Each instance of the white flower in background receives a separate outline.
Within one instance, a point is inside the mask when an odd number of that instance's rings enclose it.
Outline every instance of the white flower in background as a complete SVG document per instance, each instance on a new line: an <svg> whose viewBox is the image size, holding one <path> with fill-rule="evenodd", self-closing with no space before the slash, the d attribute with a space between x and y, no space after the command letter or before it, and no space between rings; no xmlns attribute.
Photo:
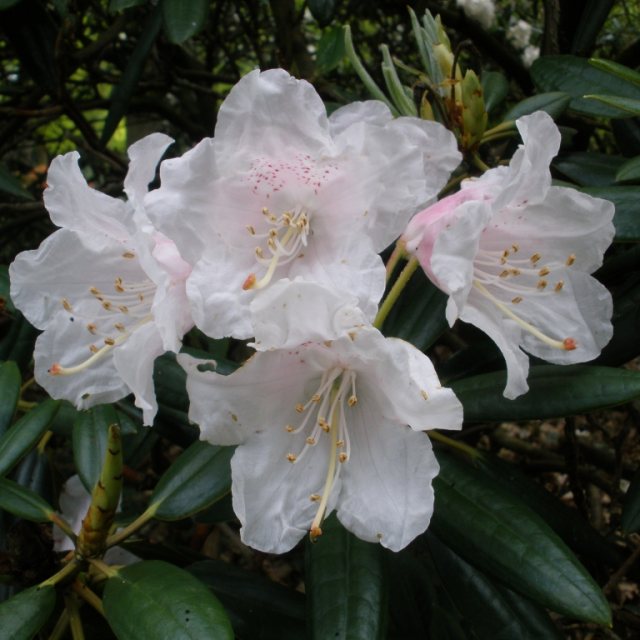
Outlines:
<svg viewBox="0 0 640 640"><path fill-rule="evenodd" d="M473 324L489 335L501 350L507 365L506 397L514 398L527 391L528 358L522 349L547 361L564 364L588 361L596 357L612 335L612 301L608 290L589 275L600 266L604 252L612 240L614 207L610 202L589 196L573 189L551 186L549 163L559 149L560 133L550 117L542 111L516 120L524 143L514 155L509 166L488 170L480 179L463 181L459 191L415 216L404 234L407 249L416 255L429 278L448 295L447 318L451 325L458 318Z"/></svg>
<svg viewBox="0 0 640 640"><path fill-rule="evenodd" d="M525 67L529 67L539 58L540 54L540 48L532 45L528 45L524 50L522 54L522 60Z"/></svg>
<svg viewBox="0 0 640 640"><path fill-rule="evenodd" d="M483 28L488 29L491 27L495 19L495 6L493 0L457 0L457 6L462 9L466 16L480 23Z"/></svg>
<svg viewBox="0 0 640 640"><path fill-rule="evenodd" d="M152 422L157 409L152 378L154 359L166 350L179 351L183 334L193 325L186 298L185 281L192 269L180 257L174 244L151 226L142 208L142 201L160 158L172 140L162 134L152 134L129 148L130 166L125 181L126 201L110 197L89 187L79 169L77 151L55 158L50 167L44 200L53 222L62 228L45 240L37 250L22 252L10 267L12 300L34 326L44 331L37 340L35 350L35 379L54 398L68 399L80 408L118 400L132 391L148 425Z"/></svg>
<svg viewBox="0 0 640 640"><path fill-rule="evenodd" d="M374 101L350 104L328 118L321 98L309 83L293 78L283 70L251 71L231 91L219 111L215 138L204 140L182 157L162 163L160 189L150 193L145 202L150 217L162 232L175 241L182 256L194 267L186 286L196 324L211 337L249 338L252 334L249 304L279 278L300 278L352 293L369 319L373 317L384 288L384 267L378 253L397 238L413 213L436 196L460 160L453 135L439 124L414 118L393 118L385 105Z"/></svg>
<svg viewBox="0 0 640 640"><path fill-rule="evenodd" d="M420 431L433 428L460 429L463 408L451 390L442 388L430 360L408 342L383 336L376 329L361 325L340 331L349 310L331 302L332 292L326 292L335 315L328 313L329 336L341 331L335 339L258 352L234 373L225 377L210 370L210 365L181 353L177 359L187 372L187 387L191 403L189 417L200 426L202 439L221 445L238 444L232 460L232 490L234 511L242 523L241 536L245 543L264 552L282 553L293 547L308 531L314 539L320 535L323 518L333 510L344 526L359 537L398 551L427 528L433 511L433 491L431 483L439 468L427 436ZM275 313L274 323L284 323L282 339L274 338L272 345L286 343L290 327L308 320L288 311L280 304L298 297L325 296L315 285L292 283L274 294L273 304L264 306Z"/></svg>
<svg viewBox="0 0 640 640"><path fill-rule="evenodd" d="M91 495L84 486L78 475L73 475L67 479L62 488L59 498L60 513L64 519L75 533L79 534L82 527L82 523L91 503ZM105 561L113 564L124 565L139 561L139 557L120 547L112 547L105 553ZM56 552L68 551L75 548L73 543L69 538L58 526L53 524L53 547Z"/></svg>
<svg viewBox="0 0 640 640"><path fill-rule="evenodd" d="M518 21L510 26L507 32L507 38L516 49L524 49L529 44L532 33L532 26L524 20L520 19Z"/></svg>

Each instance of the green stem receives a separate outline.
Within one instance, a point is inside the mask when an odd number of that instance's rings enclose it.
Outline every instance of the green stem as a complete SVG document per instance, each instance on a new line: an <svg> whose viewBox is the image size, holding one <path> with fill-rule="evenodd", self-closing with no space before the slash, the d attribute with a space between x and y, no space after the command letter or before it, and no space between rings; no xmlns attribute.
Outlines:
<svg viewBox="0 0 640 640"><path fill-rule="evenodd" d="M501 139L513 137L517 132L513 131L506 131L502 132L498 132L490 136L484 136L480 143L483 144L496 141Z"/></svg>
<svg viewBox="0 0 640 640"><path fill-rule="evenodd" d="M129 525L114 534L107 539L106 544L107 548L115 546L126 539L134 533L150 520L153 518L156 510L153 506L151 506Z"/></svg>
<svg viewBox="0 0 640 640"><path fill-rule="evenodd" d="M77 537L71 526L58 514L53 512L48 515L50 521L63 531L75 544Z"/></svg>
<svg viewBox="0 0 640 640"><path fill-rule="evenodd" d="M387 262L386 267L386 281L388 282L400 260L406 256L405 248L404 243L399 240L396 244Z"/></svg>
<svg viewBox="0 0 640 640"><path fill-rule="evenodd" d="M428 431L428 436L433 440L441 443L451 448L456 449L473 459L480 457L482 455L475 448L453 439L446 436L437 431Z"/></svg>
<svg viewBox="0 0 640 640"><path fill-rule="evenodd" d="M418 259L413 255L400 274L380 307L372 326L381 329L383 323L411 277L419 265Z"/></svg>
<svg viewBox="0 0 640 640"><path fill-rule="evenodd" d="M89 558L89 563L99 571L105 575L109 578L117 577L118 571L98 558Z"/></svg>
<svg viewBox="0 0 640 640"><path fill-rule="evenodd" d="M492 128L485 131L482 137L482 143L488 138L493 136L496 134L501 134L505 132L516 132L517 130L516 126L514 121L506 121Z"/></svg>
<svg viewBox="0 0 640 640"><path fill-rule="evenodd" d="M75 595L71 594L65 598L65 604L66 608L69 613L69 624L73 640L85 640L85 636L79 611L78 602Z"/></svg>
<svg viewBox="0 0 640 640"><path fill-rule="evenodd" d="M474 165L479 169L484 172L490 170L490 168L480 157L477 153L478 152L475 152L471 154L471 159Z"/></svg>
<svg viewBox="0 0 640 640"><path fill-rule="evenodd" d="M68 627L69 623L69 612L65 609L61 614L57 621L55 626L50 635L48 640L61 640L64 636Z"/></svg>
<svg viewBox="0 0 640 640"><path fill-rule="evenodd" d="M105 614L102 601L87 585L77 580L71 585L73 590L80 598L86 602L99 613L104 617Z"/></svg>
<svg viewBox="0 0 640 640"><path fill-rule="evenodd" d="M54 586L80 570L80 565L77 560L73 559L58 572L46 580L40 583L39 587L42 588L48 586Z"/></svg>

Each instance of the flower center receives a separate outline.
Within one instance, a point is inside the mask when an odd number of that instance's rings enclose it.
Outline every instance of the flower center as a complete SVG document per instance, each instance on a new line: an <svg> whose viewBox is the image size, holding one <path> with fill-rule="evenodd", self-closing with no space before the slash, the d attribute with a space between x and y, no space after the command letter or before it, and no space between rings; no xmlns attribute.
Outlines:
<svg viewBox="0 0 640 640"><path fill-rule="evenodd" d="M551 278L553 271L552 265L543 265L541 253L536 252L528 258L517 257L520 248L516 243L501 251L480 250L474 262L474 276L473 285L478 292L498 307L504 315L515 321L519 326L549 346L562 350L573 350L577 347L575 339L568 337L557 339L548 336L518 315L509 305L518 305L528 297L541 298L561 294L564 287L564 281L559 279L552 283ZM570 266L575 262L576 256L572 254L567 257L565 265ZM509 296L510 303L501 300L501 296Z"/></svg>
<svg viewBox="0 0 640 640"><path fill-rule="evenodd" d="M252 236L265 242L255 247L255 257L258 264L266 269L264 275L258 280L255 273L250 273L243 285L244 290L264 288L269 284L278 266L287 264L299 256L301 249L307 245L307 238L310 232L308 212L300 208L294 212L285 211L278 217L265 207L261 210L267 222L267 232L258 234L252 225L247 225L246 230Z"/></svg>
<svg viewBox="0 0 640 640"><path fill-rule="evenodd" d="M80 309L75 310L72 303L65 297L61 302L63 307L69 315L69 321L83 323L88 334L100 338L102 342L101 346L91 339L88 346L91 355L81 363L65 367L59 363L53 363L49 370L50 375L72 375L87 369L108 354L112 349L126 341L131 334L141 326L153 320L151 308L157 285L148 279L137 282L129 282L118 276L113 283L114 292L109 294L92 285L88 291L97 304L97 311L89 316L85 310L86 304ZM122 257L129 260L136 257L132 251L126 251Z"/></svg>
<svg viewBox="0 0 640 640"><path fill-rule="evenodd" d="M305 404L296 404L296 411L304 417L298 426L286 425L285 430L292 435L304 432L308 433L303 449L298 454L288 453L285 458L292 464L298 464L310 450L326 435L329 439L329 457L325 482L321 493L315 493L310 496L311 500L320 504L310 527L310 537L313 542L322 534L321 525L325 515L329 498L339 476L342 463L348 461L350 454L350 441L344 407L353 407L358 403L355 386L356 373L337 366L324 372L318 387Z"/></svg>

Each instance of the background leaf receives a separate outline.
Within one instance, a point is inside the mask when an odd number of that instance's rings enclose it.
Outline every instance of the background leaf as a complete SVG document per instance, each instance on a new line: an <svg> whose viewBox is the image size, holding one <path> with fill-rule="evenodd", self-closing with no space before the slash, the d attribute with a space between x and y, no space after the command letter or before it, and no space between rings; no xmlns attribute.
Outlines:
<svg viewBox="0 0 640 640"><path fill-rule="evenodd" d="M12 598L0 604L0 624L3 636L9 640L32 640L48 619L52 613L56 602L56 592L54 587L48 586L41 588L35 586L21 592Z"/></svg>
<svg viewBox="0 0 640 640"><path fill-rule="evenodd" d="M196 34L203 28L208 14L209 4L208 0L162 0L162 9L165 33L170 41L175 44L181 44Z"/></svg>

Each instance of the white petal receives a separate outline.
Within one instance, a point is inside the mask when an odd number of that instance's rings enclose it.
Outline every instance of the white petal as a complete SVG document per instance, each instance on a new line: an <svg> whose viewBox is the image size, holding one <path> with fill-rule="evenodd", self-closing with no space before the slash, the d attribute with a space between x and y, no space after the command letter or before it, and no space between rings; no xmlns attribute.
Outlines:
<svg viewBox="0 0 640 640"><path fill-rule="evenodd" d="M128 154L130 161L129 169L124 181L124 190L130 202L135 205L142 205L144 197L148 191L148 186L155 176L157 165L168 146L173 143L173 139L163 133L153 133L141 139L129 147Z"/></svg>
<svg viewBox="0 0 640 640"><path fill-rule="evenodd" d="M151 425L158 409L154 388L153 377L154 363L156 358L164 352L162 341L155 324L147 323L137 329L125 342L114 349L114 362L119 374L128 387L135 395L135 405L143 411L143 424Z"/></svg>
<svg viewBox="0 0 640 640"><path fill-rule="evenodd" d="M125 242L129 237L132 211L131 206L120 200L111 197L89 187L78 165L79 154L75 151L54 158L50 166L47 178L47 188L44 193L44 203L55 225L86 234L85 242L98 249L113 238Z"/></svg>
<svg viewBox="0 0 640 640"><path fill-rule="evenodd" d="M363 540L377 542L394 551L399 551L427 528L433 511L434 494L431 482L438 472L439 467L431 448L429 438L406 427L381 420L379 415L369 410L366 403L361 403L356 409L360 415L351 421L351 456L342 466L342 488L337 507L337 516L345 527Z"/></svg>
<svg viewBox="0 0 640 640"><path fill-rule="evenodd" d="M350 126L356 126L360 123L366 122L380 126L385 125L394 118L389 109L383 102L376 100L371 100L360 102L353 102L334 111L329 118L329 122L331 134L335 137L343 134Z"/></svg>
<svg viewBox="0 0 640 640"><path fill-rule="evenodd" d="M74 532L79 533L81 529L83 519L91 503L91 496L84 486L78 475L71 475L64 484L59 496L59 505L61 514ZM74 544L61 529L60 530L54 523L52 532L54 541L54 551L60 552L74 549Z"/></svg>

